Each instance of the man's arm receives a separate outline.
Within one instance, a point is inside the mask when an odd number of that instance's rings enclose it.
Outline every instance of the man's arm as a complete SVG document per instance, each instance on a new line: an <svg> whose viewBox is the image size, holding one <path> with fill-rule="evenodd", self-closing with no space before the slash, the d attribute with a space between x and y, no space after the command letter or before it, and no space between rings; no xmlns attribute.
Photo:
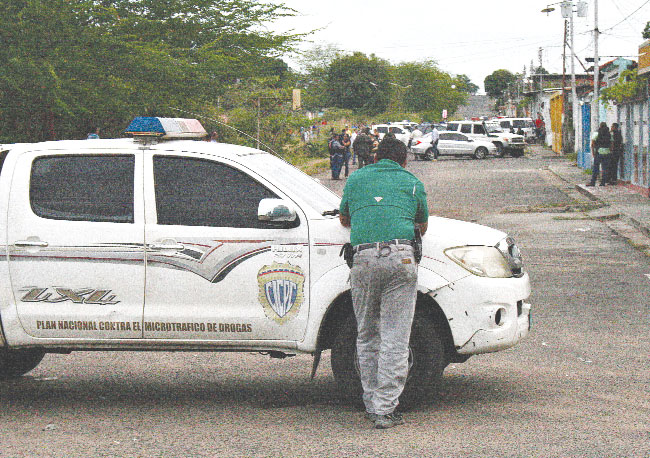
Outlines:
<svg viewBox="0 0 650 458"><path fill-rule="evenodd" d="M349 215L345 215L342 213L340 213L339 216L340 223L345 227L350 227L351 225L350 217Z"/></svg>
<svg viewBox="0 0 650 458"><path fill-rule="evenodd" d="M428 222L424 222L426 223L419 223L415 225L418 227L419 227L421 236L423 236L426 232L428 228Z"/></svg>

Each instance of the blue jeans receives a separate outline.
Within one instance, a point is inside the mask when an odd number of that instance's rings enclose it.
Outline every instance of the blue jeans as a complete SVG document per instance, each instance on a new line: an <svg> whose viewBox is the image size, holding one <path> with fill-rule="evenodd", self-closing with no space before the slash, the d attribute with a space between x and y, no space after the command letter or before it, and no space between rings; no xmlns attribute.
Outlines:
<svg viewBox="0 0 650 458"><path fill-rule="evenodd" d="M609 159L611 154L603 155L596 153L594 156L594 161L592 167L592 174L590 184L593 186L596 182L600 172L601 167L602 169L601 184L606 184L609 180L609 170L610 168L609 163Z"/></svg>

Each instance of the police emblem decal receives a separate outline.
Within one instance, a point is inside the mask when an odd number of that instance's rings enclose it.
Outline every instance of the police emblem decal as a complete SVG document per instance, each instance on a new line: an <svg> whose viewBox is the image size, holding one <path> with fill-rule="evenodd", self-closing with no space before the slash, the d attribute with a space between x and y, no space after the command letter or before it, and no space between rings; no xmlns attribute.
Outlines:
<svg viewBox="0 0 650 458"><path fill-rule="evenodd" d="M273 261L273 264L262 267L259 271L257 276L259 288L259 300L263 307L267 317L281 324L291 319L297 314L304 299L304 286L305 276L301 268L288 263L282 264Z"/></svg>

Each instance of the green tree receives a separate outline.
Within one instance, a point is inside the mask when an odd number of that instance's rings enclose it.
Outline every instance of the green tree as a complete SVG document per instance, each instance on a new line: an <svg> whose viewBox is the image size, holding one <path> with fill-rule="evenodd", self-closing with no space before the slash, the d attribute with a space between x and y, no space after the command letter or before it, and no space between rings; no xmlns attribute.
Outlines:
<svg viewBox="0 0 650 458"><path fill-rule="evenodd" d="M649 20L646 24L644 29L642 33L642 37L645 39L650 39L650 22Z"/></svg>
<svg viewBox="0 0 650 458"><path fill-rule="evenodd" d="M260 30L259 25L291 12L279 6L247 0L16 0L0 2L0 35L3 45L0 50L0 114L5 122L0 125L0 140L9 142L82 137L94 125L100 125L111 135L118 135L131 117L141 114L178 117L180 113L169 108L200 109L215 102L232 82L260 75L281 86L289 74L286 64L277 58L299 38L293 34L278 35Z"/></svg>
<svg viewBox="0 0 650 458"><path fill-rule="evenodd" d="M509 86L517 80L517 76L509 71L504 69L500 69L495 71L484 79L484 86L487 94L492 97L502 100Z"/></svg>
<svg viewBox="0 0 650 458"><path fill-rule="evenodd" d="M408 62L395 66L392 71L393 78L398 86L395 86L394 95L401 98L401 102L405 110L418 113L424 118L430 120L439 120L445 108L450 113L456 112L458 106L465 102L467 94L457 86L458 79L439 69L434 62Z"/></svg>
<svg viewBox="0 0 650 458"><path fill-rule="evenodd" d="M463 74L460 74L455 77L455 85L458 90L465 93L470 94L476 94L479 89L479 86L473 83L467 75Z"/></svg>
<svg viewBox="0 0 650 458"><path fill-rule="evenodd" d="M299 63L302 68L300 73L297 77L297 85L303 89L303 95L302 99L303 107L310 110L318 110L328 107L330 101L326 84L329 67L333 60L341 56L340 51L332 44L314 45L310 50L302 52Z"/></svg>
<svg viewBox="0 0 650 458"><path fill-rule="evenodd" d="M368 56L356 51L353 55L338 57L331 62L325 80L325 84L330 104L335 107L354 110L371 114L377 114L386 110L389 105L391 94L390 76L389 74L390 64L374 55Z"/></svg>

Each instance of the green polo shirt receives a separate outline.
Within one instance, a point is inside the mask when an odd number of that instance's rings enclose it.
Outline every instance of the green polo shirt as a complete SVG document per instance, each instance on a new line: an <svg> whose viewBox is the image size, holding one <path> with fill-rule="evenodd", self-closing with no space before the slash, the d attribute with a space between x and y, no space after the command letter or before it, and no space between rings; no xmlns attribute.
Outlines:
<svg viewBox="0 0 650 458"><path fill-rule="evenodd" d="M428 221L428 211L425 188L421 181L394 161L382 158L378 163L367 165L350 175L345 186L339 212L351 218L351 245L366 243L386 241L394 239L405 239L412 240L414 236L414 223L424 223Z"/></svg>

